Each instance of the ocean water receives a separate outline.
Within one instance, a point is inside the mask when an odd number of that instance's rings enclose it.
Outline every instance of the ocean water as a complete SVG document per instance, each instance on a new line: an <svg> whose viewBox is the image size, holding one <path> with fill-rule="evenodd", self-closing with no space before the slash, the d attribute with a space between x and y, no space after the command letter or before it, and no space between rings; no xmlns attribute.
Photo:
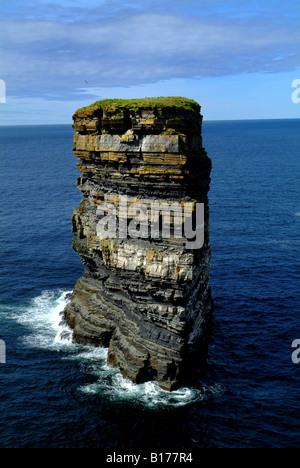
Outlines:
<svg viewBox="0 0 300 468"><path fill-rule="evenodd" d="M76 159L72 153L73 130L70 125L13 127L0 127L1 200L0 205L0 277L0 416L0 448L99 448L136 453L140 450L157 451L192 451L201 448L294 448L300 447L300 365L292 361L292 341L300 338L299 277L299 248L300 204L299 187L300 124L298 120L274 120L203 122L203 142L213 164L210 198L210 230L212 250L211 283L215 306L213 322L211 327L208 366L194 375L189 386L171 393L165 392L152 382L137 386L123 379L117 370L106 366L106 350L72 343L69 329L61 324L61 315L77 278L82 274L83 268L78 257L71 248L71 213L82 197L76 187Z"/></svg>

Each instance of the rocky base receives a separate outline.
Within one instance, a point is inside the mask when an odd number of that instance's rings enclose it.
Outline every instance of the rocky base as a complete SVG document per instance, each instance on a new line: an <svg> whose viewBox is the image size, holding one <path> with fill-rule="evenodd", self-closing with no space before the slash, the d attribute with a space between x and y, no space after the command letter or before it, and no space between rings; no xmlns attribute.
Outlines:
<svg viewBox="0 0 300 468"><path fill-rule="evenodd" d="M183 384L194 368L205 362L207 354L207 329L212 309L212 302L209 281L210 255L207 193L209 188L211 164L202 146L200 105L183 98L157 98L135 101L105 100L79 110L74 115L74 149L81 175L78 180L78 187L83 193L83 200L72 216L74 237L72 245L86 267L84 274L76 283L71 300L65 311L65 318L73 330L74 341L108 347L108 363L119 367L123 375L137 384L155 379L163 389L172 390ZM187 248L186 238L176 236L174 229L175 212L171 211L171 229L169 238L164 235L164 207L176 202L180 206L187 203L193 218L197 203L204 203L204 241L200 248ZM151 216L138 217L141 237L120 236L120 226L116 235L110 238L99 233L99 208L111 207L118 221L123 220L127 228L134 221L136 226L137 213L133 213L130 207L139 205L145 210L158 203L163 209L158 212L159 231L155 238L151 237Z"/></svg>

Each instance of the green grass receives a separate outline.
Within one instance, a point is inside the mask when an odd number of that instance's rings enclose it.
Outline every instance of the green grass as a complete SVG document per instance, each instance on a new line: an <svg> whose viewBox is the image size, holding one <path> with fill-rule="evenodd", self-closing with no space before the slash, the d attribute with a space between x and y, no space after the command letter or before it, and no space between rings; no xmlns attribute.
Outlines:
<svg viewBox="0 0 300 468"><path fill-rule="evenodd" d="M88 115L93 115L96 111L101 109L107 112L117 112L127 108L130 111L136 111L140 109L153 109L163 107L192 111L198 113L200 112L200 105L196 101L181 97L152 97L154 98L131 99L107 99L98 101L88 106L78 109L73 116Z"/></svg>

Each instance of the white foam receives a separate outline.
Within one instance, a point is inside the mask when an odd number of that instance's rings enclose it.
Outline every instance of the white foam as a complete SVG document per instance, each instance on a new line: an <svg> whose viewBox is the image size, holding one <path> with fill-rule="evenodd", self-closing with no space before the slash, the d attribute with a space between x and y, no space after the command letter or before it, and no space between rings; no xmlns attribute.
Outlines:
<svg viewBox="0 0 300 468"><path fill-rule="evenodd" d="M58 290L54 291L44 291L38 296L32 299L30 306L22 311L19 315L15 316L16 320L23 325L27 326L31 331L30 335L24 338L28 346L32 347L47 348L59 348L66 345L72 347L72 334L70 329L63 321L62 313L69 301L69 296L73 291L65 291Z"/></svg>
<svg viewBox="0 0 300 468"><path fill-rule="evenodd" d="M177 390L171 392L161 389L157 382L148 382L138 385L123 377L118 370L111 368L108 373L110 379L105 382L103 378L104 376L99 373L97 382L81 387L80 390L87 394L93 394L102 393L104 386L106 393L110 399L117 401L133 401L144 405L148 407L167 406L183 406L193 402L203 400L203 394L200 390L183 387Z"/></svg>
<svg viewBox="0 0 300 468"><path fill-rule="evenodd" d="M88 395L104 394L110 399L116 401L128 401L142 404L148 407L165 406L183 406L196 401L200 401L207 397L208 393L202 390L194 389L186 387L170 392L161 389L157 382L148 382L137 385L127 379L123 378L119 370L107 365L107 349L95 347L90 345L80 345L72 342L72 331L63 320L63 312L73 291L54 290L56 291L44 291L30 302L29 307L22 309L20 313L14 315L15 320L30 329L30 334L25 336L24 339L29 347L48 349L62 352L60 358L66 360L78 360L83 364L84 373L94 377L95 381L80 387L80 391Z"/></svg>

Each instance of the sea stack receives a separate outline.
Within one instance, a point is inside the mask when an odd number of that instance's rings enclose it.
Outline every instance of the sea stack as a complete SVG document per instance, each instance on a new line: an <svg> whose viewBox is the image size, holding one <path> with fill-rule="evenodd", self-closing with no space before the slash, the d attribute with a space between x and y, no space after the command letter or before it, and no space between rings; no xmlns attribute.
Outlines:
<svg viewBox="0 0 300 468"><path fill-rule="evenodd" d="M78 159L78 168L81 173L77 184L83 195L83 200L72 216L73 241L72 246L85 266L84 275L77 280L72 297L65 311L66 320L73 330L74 341L108 348L108 363L119 368L123 376L136 383L154 380L164 389L171 391L187 383L195 368L206 362L208 329L213 304L209 282L210 257L208 193L210 180L211 162L202 145L201 131L202 117L199 104L192 100L180 97L164 97L130 100L111 99L99 101L74 113L74 154Z"/></svg>

